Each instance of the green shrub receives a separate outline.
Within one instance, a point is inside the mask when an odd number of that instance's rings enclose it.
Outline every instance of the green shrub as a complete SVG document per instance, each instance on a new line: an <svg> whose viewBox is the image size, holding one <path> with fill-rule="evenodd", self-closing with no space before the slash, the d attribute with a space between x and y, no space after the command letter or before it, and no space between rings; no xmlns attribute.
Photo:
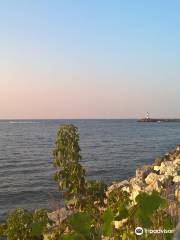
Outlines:
<svg viewBox="0 0 180 240"><path fill-rule="evenodd" d="M7 228L6 233L8 240L31 240L32 238L31 234L32 228L33 215L28 211L27 210L18 208L11 213L7 219Z"/></svg>
<svg viewBox="0 0 180 240"><path fill-rule="evenodd" d="M7 219L6 224L1 224L0 227L0 236L6 236L8 240L39 240L43 239L43 235L44 233L47 229L47 225L51 223L48 218L46 210L42 209L37 209L32 213L24 209L19 208L10 213L10 214Z"/></svg>
<svg viewBox="0 0 180 240"><path fill-rule="evenodd" d="M6 237L7 225L8 224L3 223L1 224L0 225L0 236L4 237L5 235Z"/></svg>

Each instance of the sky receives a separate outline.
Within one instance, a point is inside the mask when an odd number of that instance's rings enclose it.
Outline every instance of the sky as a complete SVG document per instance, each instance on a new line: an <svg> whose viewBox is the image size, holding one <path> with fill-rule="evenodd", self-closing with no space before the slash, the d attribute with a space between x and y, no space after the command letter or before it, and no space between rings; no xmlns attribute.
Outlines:
<svg viewBox="0 0 180 240"><path fill-rule="evenodd" d="M179 106L180 96L180 0L153 0L149 1L139 0L31 0L0 0L0 119L44 119L77 118L140 118L145 116L146 112L150 112L150 117L180 118L180 110Z"/></svg>

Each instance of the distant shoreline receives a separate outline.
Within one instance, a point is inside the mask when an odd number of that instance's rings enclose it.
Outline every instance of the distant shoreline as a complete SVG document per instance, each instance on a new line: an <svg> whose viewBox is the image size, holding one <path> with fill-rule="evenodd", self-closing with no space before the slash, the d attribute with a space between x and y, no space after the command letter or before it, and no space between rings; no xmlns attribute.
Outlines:
<svg viewBox="0 0 180 240"><path fill-rule="evenodd" d="M176 122L180 123L180 119L167 119L163 118L161 119L157 119L146 118L138 120L138 122L146 122L144 123L153 122L175 122L178 123Z"/></svg>

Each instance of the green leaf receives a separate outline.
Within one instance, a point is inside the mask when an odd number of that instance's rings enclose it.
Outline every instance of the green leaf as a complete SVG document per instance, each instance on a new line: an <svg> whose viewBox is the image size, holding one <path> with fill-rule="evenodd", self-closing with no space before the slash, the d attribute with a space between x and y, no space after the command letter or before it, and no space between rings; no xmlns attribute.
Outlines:
<svg viewBox="0 0 180 240"><path fill-rule="evenodd" d="M140 221L141 225L143 228L147 228L150 227L151 223L150 217L143 212L142 209L138 209L135 215L138 219Z"/></svg>
<svg viewBox="0 0 180 240"><path fill-rule="evenodd" d="M143 227L149 227L151 224L151 217L156 210L161 207L164 207L166 201L162 198L161 198L159 193L155 191L154 191L150 194L144 193L140 193L136 198L136 202L138 203L139 207L136 212L135 215L138 219Z"/></svg>
<svg viewBox="0 0 180 240"><path fill-rule="evenodd" d="M146 193L141 193L136 197L136 201L140 206L141 211L146 215L152 215L154 211L158 209L160 206L164 204L164 199L161 198L159 194L155 191L153 191L151 195L150 195Z"/></svg>
<svg viewBox="0 0 180 240"><path fill-rule="evenodd" d="M74 231L84 236L85 237L89 237L90 233L91 225L91 218L89 214L81 212L77 213L76 213L68 217L69 222Z"/></svg>
<svg viewBox="0 0 180 240"><path fill-rule="evenodd" d="M59 239L61 240L84 240L88 239L79 234L73 233L75 234L70 234L64 235Z"/></svg>
<svg viewBox="0 0 180 240"><path fill-rule="evenodd" d="M117 221L124 219L128 217L128 211L126 207L125 208L124 204L120 204L118 208L118 212L115 218L115 220L119 220Z"/></svg>
<svg viewBox="0 0 180 240"><path fill-rule="evenodd" d="M45 229L46 223L44 222L38 222L40 223L36 222L38 223L33 223L32 226L32 236L41 236L43 233L44 227Z"/></svg>
<svg viewBox="0 0 180 240"><path fill-rule="evenodd" d="M125 231L122 236L122 240L126 240L127 239L127 235Z"/></svg>
<svg viewBox="0 0 180 240"><path fill-rule="evenodd" d="M63 235L61 238L61 240L75 240L74 236L72 235L68 235L70 234L66 235Z"/></svg>
<svg viewBox="0 0 180 240"><path fill-rule="evenodd" d="M104 223L102 227L102 231L104 236L110 236L112 233L112 222L114 219L114 215L111 209L107 209L104 213L103 218Z"/></svg>

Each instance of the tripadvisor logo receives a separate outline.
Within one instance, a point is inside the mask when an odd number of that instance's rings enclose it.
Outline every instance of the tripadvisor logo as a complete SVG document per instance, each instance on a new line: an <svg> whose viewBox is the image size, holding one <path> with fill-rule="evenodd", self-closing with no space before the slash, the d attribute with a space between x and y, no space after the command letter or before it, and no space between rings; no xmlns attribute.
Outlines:
<svg viewBox="0 0 180 240"><path fill-rule="evenodd" d="M139 227L136 227L135 232L136 235L142 235L143 233L143 228Z"/></svg>

